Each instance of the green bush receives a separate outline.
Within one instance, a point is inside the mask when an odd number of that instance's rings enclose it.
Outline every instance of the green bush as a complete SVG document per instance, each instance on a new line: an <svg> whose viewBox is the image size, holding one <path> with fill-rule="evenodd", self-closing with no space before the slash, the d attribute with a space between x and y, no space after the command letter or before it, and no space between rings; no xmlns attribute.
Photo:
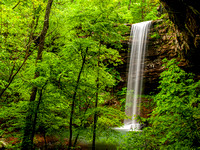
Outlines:
<svg viewBox="0 0 200 150"><path fill-rule="evenodd" d="M130 137L126 137L124 141L128 141L124 145L129 150L131 145L131 147L138 147L138 142L141 146L137 149L175 149L179 150L190 149L199 149L200 147L200 111L199 104L200 100L200 96L199 92L200 88L200 82L193 81L194 75L190 73L187 73L178 67L178 63L174 60L168 61L165 58L164 63L165 71L161 73L160 82L160 87L159 85L160 92L155 96L154 101L156 106L148 120L150 126L145 128L142 132L141 136L135 137L135 133L131 133ZM139 137L140 141L139 142L135 141L134 137L137 138ZM128 139L133 139L129 141Z"/></svg>

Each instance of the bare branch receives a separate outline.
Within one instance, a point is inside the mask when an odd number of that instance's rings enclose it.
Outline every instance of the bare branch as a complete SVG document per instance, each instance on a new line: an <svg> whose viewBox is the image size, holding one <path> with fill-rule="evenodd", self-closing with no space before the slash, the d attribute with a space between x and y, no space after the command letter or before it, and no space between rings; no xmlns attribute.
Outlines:
<svg viewBox="0 0 200 150"><path fill-rule="evenodd" d="M21 1L19 0L19 2L12 8L13 10L19 5Z"/></svg>

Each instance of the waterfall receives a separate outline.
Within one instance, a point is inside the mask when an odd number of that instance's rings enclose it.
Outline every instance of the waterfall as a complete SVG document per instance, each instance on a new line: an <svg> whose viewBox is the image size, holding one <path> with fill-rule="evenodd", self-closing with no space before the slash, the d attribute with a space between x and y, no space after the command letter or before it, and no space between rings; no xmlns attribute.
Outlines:
<svg viewBox="0 0 200 150"><path fill-rule="evenodd" d="M150 30L151 21L145 21L147 22L136 23L138 24L133 24L131 29L130 40L131 45L130 50L130 54L129 69L128 73L127 92L126 99L125 112L127 116L131 117L131 119L125 119L124 122L124 126L120 128L114 128L117 130L123 130L127 131L134 130L138 130L140 129L140 125L135 118L140 114L140 105L142 90L143 79L144 61L145 53L147 45L147 40L148 34L149 28Z"/></svg>

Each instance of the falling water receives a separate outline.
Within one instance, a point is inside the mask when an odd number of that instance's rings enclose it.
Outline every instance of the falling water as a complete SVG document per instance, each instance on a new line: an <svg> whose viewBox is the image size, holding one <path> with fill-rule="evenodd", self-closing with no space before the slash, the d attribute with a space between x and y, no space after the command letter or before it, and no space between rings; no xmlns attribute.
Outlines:
<svg viewBox="0 0 200 150"><path fill-rule="evenodd" d="M139 116L140 111L140 107L139 109L141 99L142 89L143 76L144 64L144 59L146 48L148 33L151 23L151 21L148 21L139 23L132 25L130 38L131 46L129 66L128 78L127 89L126 102L125 111L127 116L131 117L131 119L128 119L124 120L124 126L120 128L116 128L116 130L122 130L126 131L135 130L139 130L140 126L139 122L137 122L136 118L138 114Z"/></svg>

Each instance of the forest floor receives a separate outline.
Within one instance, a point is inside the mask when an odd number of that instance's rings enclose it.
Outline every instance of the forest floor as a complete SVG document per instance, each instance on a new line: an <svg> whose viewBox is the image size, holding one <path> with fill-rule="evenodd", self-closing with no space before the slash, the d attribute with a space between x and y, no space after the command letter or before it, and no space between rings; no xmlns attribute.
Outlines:
<svg viewBox="0 0 200 150"><path fill-rule="evenodd" d="M65 138L61 140L59 138L52 136L47 136L45 140L42 135L37 134L34 140L35 150L67 150L67 147L69 143L69 140L66 138ZM113 144L110 144L101 142L97 142L96 145L96 150L117 150L117 146ZM90 143L85 141L79 141L76 146L75 150L92 150L92 145L90 141ZM7 145L12 145L12 146L16 145L20 143L19 138L14 137L10 137L5 139L4 140ZM10 150L11 150L14 148L10 148ZM9 148L7 149L9 150Z"/></svg>

